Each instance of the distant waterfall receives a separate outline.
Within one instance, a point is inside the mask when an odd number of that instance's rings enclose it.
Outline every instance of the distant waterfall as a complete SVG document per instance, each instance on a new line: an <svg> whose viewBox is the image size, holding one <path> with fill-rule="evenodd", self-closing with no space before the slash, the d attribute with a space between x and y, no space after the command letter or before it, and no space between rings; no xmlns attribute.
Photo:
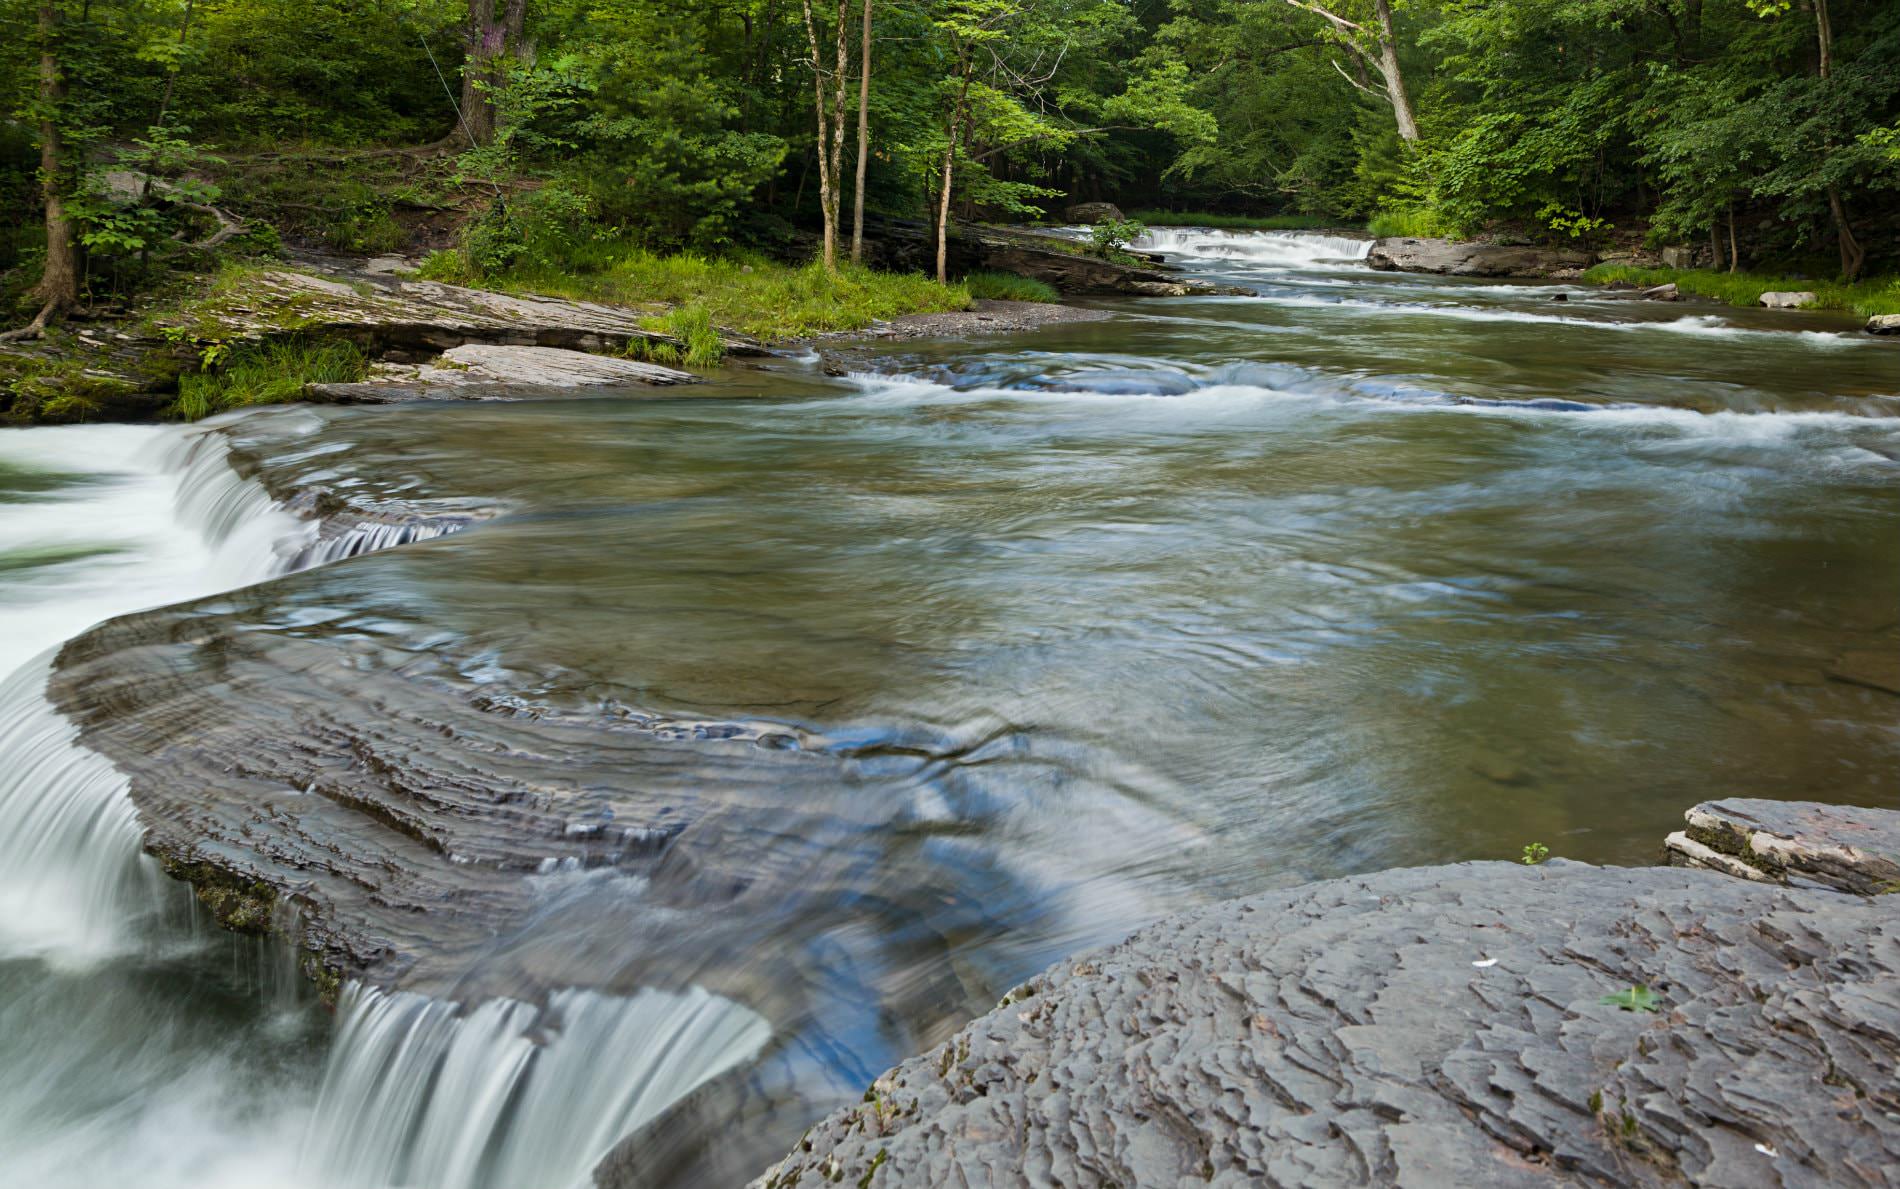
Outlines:
<svg viewBox="0 0 1900 1189"><path fill-rule="evenodd" d="M1161 252L1186 259L1225 260L1295 268L1329 262L1364 260L1370 250L1373 240L1314 232L1233 230L1187 227L1152 227L1130 245L1135 249Z"/></svg>
<svg viewBox="0 0 1900 1189"><path fill-rule="evenodd" d="M326 1184L348 1189L389 1185L452 1189L582 1186L613 1143L712 1077L755 1056L771 1036L768 1023L751 1010L695 987L681 993L644 990L626 999L577 989L554 993L543 1010L508 999L490 999L461 1014L455 1005L415 994L383 992L351 984L338 1007L341 1021L317 1109L304 1143L304 1161Z"/></svg>

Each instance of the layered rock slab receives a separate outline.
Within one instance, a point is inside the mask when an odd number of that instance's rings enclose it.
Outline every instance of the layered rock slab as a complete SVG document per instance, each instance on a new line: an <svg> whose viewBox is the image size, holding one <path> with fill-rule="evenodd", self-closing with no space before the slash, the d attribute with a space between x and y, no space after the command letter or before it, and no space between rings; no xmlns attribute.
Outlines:
<svg viewBox="0 0 1900 1189"><path fill-rule="evenodd" d="M1589 267L1594 261L1592 254L1572 250L1405 237L1377 239L1366 257L1368 265L1375 270L1433 273L1462 276L1499 277L1545 276Z"/></svg>
<svg viewBox="0 0 1900 1189"><path fill-rule="evenodd" d="M995 1186L1664 1183L1731 1185L1885 1185L1900 1157L1900 899L1766 886L1694 869L1603 869L1556 861L1539 867L1486 863L1391 871L1257 896L1174 917L1032 979L952 1039L879 1077L859 1105L824 1119L754 1189L826 1184ZM1652 1013L1604 1001L1641 983L1660 997Z"/></svg>

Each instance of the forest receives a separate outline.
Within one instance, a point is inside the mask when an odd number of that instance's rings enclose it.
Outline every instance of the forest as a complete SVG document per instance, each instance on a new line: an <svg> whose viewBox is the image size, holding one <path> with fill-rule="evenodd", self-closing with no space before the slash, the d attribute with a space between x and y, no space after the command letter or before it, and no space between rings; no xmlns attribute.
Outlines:
<svg viewBox="0 0 1900 1189"><path fill-rule="evenodd" d="M863 219L1055 219L1069 202L1108 199L1128 210L1370 226L1375 233L1465 237L1487 233L1589 243L1615 234L1696 247L1708 267L1797 270L1852 281L1891 267L1900 220L1900 6L1889 0L846 0L699 2L617 0L7 0L1 10L0 265L11 326L137 291L214 249L271 251L282 236L344 251L381 252L423 236L445 273L476 277L527 267L573 270L614 251L855 258Z"/></svg>

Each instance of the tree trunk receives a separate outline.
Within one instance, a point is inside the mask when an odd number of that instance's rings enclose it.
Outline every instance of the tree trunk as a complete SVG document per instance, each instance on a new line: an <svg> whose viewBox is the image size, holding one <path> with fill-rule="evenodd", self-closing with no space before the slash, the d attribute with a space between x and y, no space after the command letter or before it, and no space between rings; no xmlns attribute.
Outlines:
<svg viewBox="0 0 1900 1189"><path fill-rule="evenodd" d="M1391 9L1389 0L1375 0L1375 8L1379 23L1380 68L1394 112L1399 134L1404 141L1415 142L1420 138L1416 120L1405 85L1398 57Z"/></svg>
<svg viewBox="0 0 1900 1189"><path fill-rule="evenodd" d="M42 0L37 9L37 29L40 52L38 76L40 168L46 238L46 252L41 278L33 293L43 305L29 326L0 337L6 339L38 337L52 320L72 308L78 300L78 261L73 227L64 207L65 163L58 117L65 90L56 52L57 12L52 0Z"/></svg>
<svg viewBox="0 0 1900 1189"><path fill-rule="evenodd" d="M964 118L972 69L969 48L960 47L959 66L961 81L958 97L949 119L946 150L943 164L937 224L936 278L939 284L947 284L947 228L951 208L955 153Z"/></svg>
<svg viewBox="0 0 1900 1189"><path fill-rule="evenodd" d="M1844 280L1850 283L1857 281L1865 263L1865 251L1858 243L1848 220L1843 200L1837 187L1830 186L1827 190L1830 212L1836 226Z"/></svg>
<svg viewBox="0 0 1900 1189"><path fill-rule="evenodd" d="M823 237L822 260L827 271L836 272L837 233L832 178L828 153L829 125L826 108L824 77L820 47L811 0L803 0L803 10L814 75L814 105L817 132L816 153L818 159Z"/></svg>
<svg viewBox="0 0 1900 1189"><path fill-rule="evenodd" d="M481 0L469 0L460 104L461 129L474 146L492 143L498 124L493 95L506 82L506 61L520 52L525 24L526 0L498 0Z"/></svg>
<svg viewBox="0 0 1900 1189"><path fill-rule="evenodd" d="M849 64L847 34L848 0L838 0L836 15L836 47L835 92L832 106L833 134L830 171L833 180L832 205L829 221L834 230L833 266L835 267L836 240L842 238L843 156L846 133L846 90Z"/></svg>
<svg viewBox="0 0 1900 1189"><path fill-rule="evenodd" d="M1814 8L1817 30L1819 76L1825 80L1831 76L1832 64L1832 43L1831 22L1826 0L1814 0Z"/></svg>
<svg viewBox="0 0 1900 1189"><path fill-rule="evenodd" d="M854 264L862 264L864 210L864 197L869 141L868 108L872 62L872 27L873 23L872 0L864 0L862 16L861 38L857 152L855 179L851 257Z"/></svg>
<svg viewBox="0 0 1900 1189"><path fill-rule="evenodd" d="M1712 222L1710 229L1711 269L1719 271L1724 267L1724 256L1720 229L1718 224Z"/></svg>
<svg viewBox="0 0 1900 1189"><path fill-rule="evenodd" d="M1735 223L1733 204L1728 207L1727 215L1729 244L1729 272L1733 273L1739 270L1739 253Z"/></svg>

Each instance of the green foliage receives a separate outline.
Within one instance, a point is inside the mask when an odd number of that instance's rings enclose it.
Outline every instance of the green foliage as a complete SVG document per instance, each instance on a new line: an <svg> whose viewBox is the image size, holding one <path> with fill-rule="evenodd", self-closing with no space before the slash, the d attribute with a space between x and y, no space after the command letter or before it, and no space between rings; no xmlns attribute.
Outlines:
<svg viewBox="0 0 1900 1189"><path fill-rule="evenodd" d="M972 298L999 300L1054 303L1059 300L1060 295L1053 287L1043 282L1013 273L985 271L973 273L964 278L963 284Z"/></svg>
<svg viewBox="0 0 1900 1189"><path fill-rule="evenodd" d="M1460 227L1433 208L1415 206L1390 208L1379 211L1368 220L1366 230L1375 237L1462 238Z"/></svg>
<svg viewBox="0 0 1900 1189"><path fill-rule="evenodd" d="M1661 997L1643 984L1636 984L1624 991L1602 996L1599 1002L1605 1005L1614 1006L1626 1011L1654 1013L1660 1010Z"/></svg>
<svg viewBox="0 0 1900 1189"><path fill-rule="evenodd" d="M354 345L340 340L314 340L292 337L230 348L217 341L200 350L200 369L178 376L178 395L168 412L180 420L194 420L242 406L288 402L300 399L306 386L312 383L348 383L362 380L368 373L368 361Z"/></svg>
<svg viewBox="0 0 1900 1189"><path fill-rule="evenodd" d="M1519 861L1525 865L1537 865L1542 863L1550 857L1550 849L1545 845L1534 841L1523 848Z"/></svg>
<svg viewBox="0 0 1900 1189"><path fill-rule="evenodd" d="M1674 282L1683 294L1717 300L1733 306L1754 307L1764 292L1812 291L1817 299L1809 308L1849 311L1863 317L1900 313L1900 277L1877 277L1850 285L1837 282L1797 279L1747 272L1728 273L1705 270L1681 270L1600 264L1584 274L1584 280L1598 284L1626 283L1643 288Z"/></svg>
<svg viewBox="0 0 1900 1189"><path fill-rule="evenodd" d="M1106 258L1117 258L1124 255L1123 250L1127 244L1143 235L1146 229L1145 225L1135 220L1120 220L1106 219L1090 227L1089 249L1093 254Z"/></svg>

